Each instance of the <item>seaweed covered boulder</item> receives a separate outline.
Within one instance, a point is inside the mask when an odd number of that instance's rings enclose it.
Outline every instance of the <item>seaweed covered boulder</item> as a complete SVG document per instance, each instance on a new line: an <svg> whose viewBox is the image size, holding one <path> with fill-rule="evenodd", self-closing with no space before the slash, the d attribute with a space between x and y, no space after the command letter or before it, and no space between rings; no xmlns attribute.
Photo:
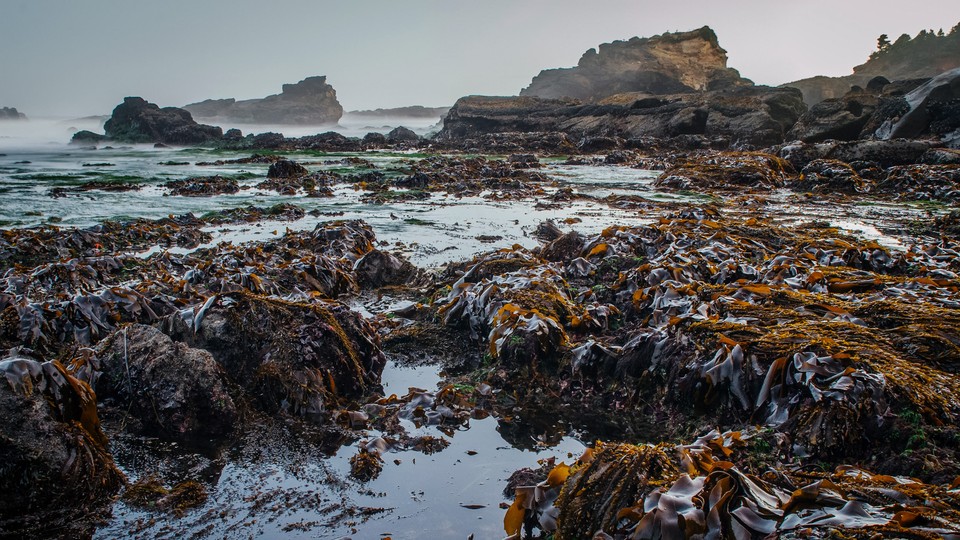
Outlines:
<svg viewBox="0 0 960 540"><path fill-rule="evenodd" d="M103 504L118 491L125 481L123 474L117 469L107 448L107 440L100 428L95 396L89 385L72 376L57 362L42 362L13 355L0 361L0 491L0 535L80 537L90 532L84 530L88 517L99 512Z"/></svg>
<svg viewBox="0 0 960 540"><path fill-rule="evenodd" d="M360 285L368 287L378 287L390 285L401 285L408 282L416 276L417 270L415 266L407 260L390 253L374 249L367 253L356 262L353 269Z"/></svg>
<svg viewBox="0 0 960 540"><path fill-rule="evenodd" d="M862 193L869 190L869 186L849 164L836 160L815 160L803 167L799 178L790 185L794 189L802 190L820 193L838 193L849 194Z"/></svg>
<svg viewBox="0 0 960 540"><path fill-rule="evenodd" d="M249 396L256 407L268 413L282 412L311 419L323 419L331 408L380 390L379 380L385 361L376 333L360 315L338 302L316 299L293 301L238 292L213 298L197 310L189 310L170 318L168 331L173 338L194 347L209 351L230 377Z"/></svg>
<svg viewBox="0 0 960 540"><path fill-rule="evenodd" d="M83 375L91 380L101 398L111 398L140 420L146 430L168 438L188 440L216 438L232 431L238 414L230 394L225 372L209 353L174 341L154 327L135 324L118 331L97 345L95 356L84 362Z"/></svg>
<svg viewBox="0 0 960 540"><path fill-rule="evenodd" d="M774 155L759 153L735 152L696 154L678 160L655 180L654 185L658 187L701 191L730 190L741 190L745 189L763 191L783 187L794 171L790 163Z"/></svg>

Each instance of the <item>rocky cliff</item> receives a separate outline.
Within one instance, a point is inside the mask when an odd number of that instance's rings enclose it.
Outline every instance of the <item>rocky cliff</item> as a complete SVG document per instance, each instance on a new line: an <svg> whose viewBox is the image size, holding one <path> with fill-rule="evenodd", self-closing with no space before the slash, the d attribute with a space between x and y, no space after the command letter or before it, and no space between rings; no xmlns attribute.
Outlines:
<svg viewBox="0 0 960 540"><path fill-rule="evenodd" d="M264 98L238 101L232 98L226 99L208 100L187 105L183 108L199 118L217 121L256 124L324 125L337 123L344 111L337 98L335 89L327 83L325 76L313 76L294 84L283 84L282 93L268 96Z"/></svg>
<svg viewBox="0 0 960 540"><path fill-rule="evenodd" d="M727 67L726 51L719 46L717 35L707 26L694 31L663 34L647 38L635 37L626 41L617 41L600 45L598 50L590 49L581 58L577 66L572 68L545 70L535 77L529 86L521 91L520 96L551 98L570 97L587 101L596 101L612 95L630 92L644 92L654 94L676 94L752 85L752 81L742 78L737 70Z"/></svg>
<svg viewBox="0 0 960 540"><path fill-rule="evenodd" d="M924 30L912 38L906 33L891 44L882 44L865 63L854 67L851 75L840 77L831 77L819 76L796 81L782 85L800 89L808 106L812 106L826 99L841 98L855 86L863 87L872 79L880 75L890 81L913 80L924 80L960 66L960 24L947 33L942 34Z"/></svg>
<svg viewBox="0 0 960 540"><path fill-rule="evenodd" d="M755 86L745 86L722 91L657 95L638 93L620 94L595 103L585 103L578 100L529 97L494 97L472 96L459 99L445 119L443 131L437 136L442 140L458 140L474 138L491 133L524 132L562 132L576 138L589 137L621 137L626 139L648 137L669 138L693 135L723 140L732 145L769 145L783 142L785 134L805 110L800 92L794 89L777 89Z"/></svg>

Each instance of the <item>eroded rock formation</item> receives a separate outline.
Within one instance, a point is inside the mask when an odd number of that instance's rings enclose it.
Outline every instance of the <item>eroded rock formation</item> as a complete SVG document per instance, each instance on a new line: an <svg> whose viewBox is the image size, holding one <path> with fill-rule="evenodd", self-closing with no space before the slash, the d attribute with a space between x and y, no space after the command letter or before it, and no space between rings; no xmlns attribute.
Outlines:
<svg viewBox="0 0 960 540"><path fill-rule="evenodd" d="M312 76L294 84L283 84L282 93L268 96L264 98L237 101L233 98L202 101L184 106L185 109L198 117L243 123L265 124L319 125L334 124L342 117L343 109L338 101L334 88L326 82L326 76Z"/></svg>

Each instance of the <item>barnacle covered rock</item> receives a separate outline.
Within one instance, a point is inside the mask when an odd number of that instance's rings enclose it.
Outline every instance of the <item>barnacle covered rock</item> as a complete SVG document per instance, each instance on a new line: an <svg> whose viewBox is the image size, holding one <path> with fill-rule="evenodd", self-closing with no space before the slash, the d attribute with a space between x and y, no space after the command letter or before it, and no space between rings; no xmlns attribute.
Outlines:
<svg viewBox="0 0 960 540"><path fill-rule="evenodd" d="M123 474L117 469L107 448L107 440L100 428L95 396L89 385L73 377L58 362L42 362L15 356L0 360L0 493L0 532L27 537L43 535L83 535L84 518L99 511L103 503L116 493L125 481Z"/></svg>

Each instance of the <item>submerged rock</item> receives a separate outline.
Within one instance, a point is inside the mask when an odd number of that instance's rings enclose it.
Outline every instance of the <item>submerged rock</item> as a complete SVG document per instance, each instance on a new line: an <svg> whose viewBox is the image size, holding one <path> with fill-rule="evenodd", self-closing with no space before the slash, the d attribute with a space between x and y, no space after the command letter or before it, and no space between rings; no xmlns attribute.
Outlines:
<svg viewBox="0 0 960 540"><path fill-rule="evenodd" d="M86 536L92 527L88 518L96 515L125 482L123 474L117 469L107 448L107 440L100 427L95 396L88 384L75 378L57 362L41 363L31 359L13 356L0 360L0 476L0 530L3 536L10 535L57 537Z"/></svg>

